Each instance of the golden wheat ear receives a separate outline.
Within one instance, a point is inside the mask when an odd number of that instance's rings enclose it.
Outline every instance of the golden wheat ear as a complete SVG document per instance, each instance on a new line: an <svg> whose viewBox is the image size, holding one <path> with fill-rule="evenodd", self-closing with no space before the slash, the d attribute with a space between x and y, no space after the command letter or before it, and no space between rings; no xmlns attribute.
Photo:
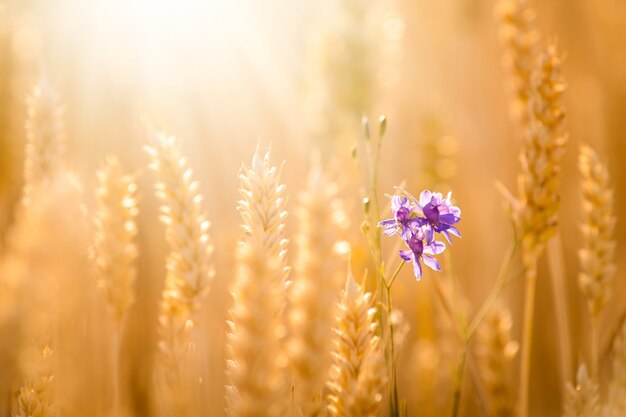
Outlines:
<svg viewBox="0 0 626 417"><path fill-rule="evenodd" d="M98 284L103 290L109 306L117 323L121 322L126 311L134 303L134 285L137 273L135 262L138 254L137 246L134 240L137 233L136 218L138 214L137 187L134 176L124 173L121 163L116 156L108 156L103 166L96 174L98 183L96 191L97 207L94 218L95 232L93 253L98 280Z"/></svg>
<svg viewBox="0 0 626 417"><path fill-rule="evenodd" d="M211 259L213 248L208 233L210 224L202 206L202 195L198 192L199 184L193 178L193 173L182 154L174 137L151 131L152 145L145 148L151 159L150 168L155 174L157 178L155 193L160 202L160 218L166 229L166 239L170 250L166 259L166 273L165 284L160 301L157 373L164 383L173 413L183 415L188 411L190 394L185 390L189 382L185 375L189 349L190 335L195 318L194 314L198 311L208 292L214 275L214 270Z"/></svg>
<svg viewBox="0 0 626 417"><path fill-rule="evenodd" d="M575 385L568 383L566 390L566 394L563 417L594 417L600 415L599 396L599 389L597 383L590 377L585 364L581 364L578 369Z"/></svg>
<svg viewBox="0 0 626 417"><path fill-rule="evenodd" d="M339 308L335 329L335 346L333 352L333 363L328 384L329 393L328 398L328 411L331 416L338 417L377 417L382 409L383 392L386 382L387 371L384 366L380 339L377 335L377 322L375 318L376 311L373 307L371 293L365 293L363 287L356 283L349 271Z"/></svg>
<svg viewBox="0 0 626 417"><path fill-rule="evenodd" d="M615 246L614 232L616 220L613 208L613 191L611 187L608 170L600 161L593 149L588 146L581 146L579 154L579 168L582 179L582 226L583 246L579 252L581 267L579 282L581 289L586 298L590 313L594 317L599 317L611 295L611 286L615 270L614 258Z"/></svg>
<svg viewBox="0 0 626 417"><path fill-rule="evenodd" d="M488 397L490 410L494 417L512 417L516 415L516 407L513 388L510 374L512 362L516 355L519 347L518 343L512 340L511 333L513 322L510 311L500 306L496 306L490 310L477 330L475 351L479 373L484 383L486 393Z"/></svg>
<svg viewBox="0 0 626 417"><path fill-rule="evenodd" d="M241 184L238 209L242 217L242 231L236 254L237 260L236 273L230 289L233 300L230 310L227 368L228 384L226 388L229 415L234 417L263 416L271 417L284 415L289 406L289 394L286 375L285 324L282 317L287 299L287 278L289 271L286 260L287 244L285 237L286 200L285 186L280 183L281 169L271 165L269 152L263 153L257 148L250 166L243 166L239 176Z"/></svg>
<svg viewBox="0 0 626 417"><path fill-rule="evenodd" d="M345 262L341 257L347 243L340 238L345 226L346 215L340 201L337 197L337 185L324 177L320 166L314 165L307 181L305 190L301 193L296 213L299 229L296 237L297 251L292 282L289 293L289 327L291 335L288 346L289 360L294 376L295 402L301 410L303 417L314 417L324 415L325 411L324 390L330 364L331 339L341 279L341 271Z"/></svg>
<svg viewBox="0 0 626 417"><path fill-rule="evenodd" d="M24 204L28 204L32 198L33 189L51 179L64 166L66 149L65 138L64 108L61 103L57 92L51 87L46 78L42 77L38 84L34 87L33 91L27 98L26 142L24 168L24 191L23 200Z"/></svg>

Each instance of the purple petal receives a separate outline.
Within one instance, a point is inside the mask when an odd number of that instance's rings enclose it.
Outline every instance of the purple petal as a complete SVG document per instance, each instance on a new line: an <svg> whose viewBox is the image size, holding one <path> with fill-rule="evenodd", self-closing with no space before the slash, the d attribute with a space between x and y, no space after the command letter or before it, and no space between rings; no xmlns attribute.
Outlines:
<svg viewBox="0 0 626 417"><path fill-rule="evenodd" d="M432 257L427 255L423 255L423 260L426 265L432 269L436 271L441 271L441 267L440 265L435 258Z"/></svg>
<svg viewBox="0 0 626 417"><path fill-rule="evenodd" d="M391 226L387 226L383 231L383 234L386 236L392 236L397 233L398 228L394 225L389 225Z"/></svg>
<svg viewBox="0 0 626 417"><path fill-rule="evenodd" d="M426 244L429 245L433 242L434 238L434 233L433 229L429 226L428 226L424 228L424 232L425 236Z"/></svg>
<svg viewBox="0 0 626 417"><path fill-rule="evenodd" d="M422 276L422 269L419 259L415 258L413 261L413 266L414 274L416 278L416 280L420 280Z"/></svg>
<svg viewBox="0 0 626 417"><path fill-rule="evenodd" d="M424 248L424 253L435 255L439 254L445 251L445 247L446 248L444 243L439 241L433 241L432 243Z"/></svg>
<svg viewBox="0 0 626 417"><path fill-rule="evenodd" d="M449 234L447 230L448 229L443 229L441 233L442 233L450 245L452 242Z"/></svg>
<svg viewBox="0 0 626 417"><path fill-rule="evenodd" d="M410 250L400 250L399 253L399 255L403 260L408 262L412 260L414 256L413 257L413 252Z"/></svg>
<svg viewBox="0 0 626 417"><path fill-rule="evenodd" d="M408 241L412 238L413 232L411 228L407 226L404 226L402 230L401 236L404 241Z"/></svg>
<svg viewBox="0 0 626 417"><path fill-rule="evenodd" d="M439 221L442 223L448 224L452 224L456 223L461 219L456 216L452 214L440 214L439 217Z"/></svg>
<svg viewBox="0 0 626 417"><path fill-rule="evenodd" d="M461 237L460 232L453 226L449 226L448 229L449 232L454 235L458 237Z"/></svg>
<svg viewBox="0 0 626 417"><path fill-rule="evenodd" d="M406 200L406 197L398 195L394 195L391 199L391 209L394 214L403 206L403 199Z"/></svg>
<svg viewBox="0 0 626 417"><path fill-rule="evenodd" d="M429 203L431 202L432 197L432 193L428 190L424 190L420 195L419 200L420 206L423 207Z"/></svg>

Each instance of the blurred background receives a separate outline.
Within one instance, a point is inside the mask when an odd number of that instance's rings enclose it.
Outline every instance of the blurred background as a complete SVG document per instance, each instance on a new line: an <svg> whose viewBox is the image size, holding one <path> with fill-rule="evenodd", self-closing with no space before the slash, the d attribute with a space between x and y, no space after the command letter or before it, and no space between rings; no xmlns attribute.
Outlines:
<svg viewBox="0 0 626 417"><path fill-rule="evenodd" d="M241 162L249 162L257 142L271 146L273 163L285 162L283 178L294 206L313 151L319 151L337 179L350 206L355 252L358 258L359 239L361 183L350 152L361 132L360 119L385 114L389 122L382 153L380 192L392 193L392 187L405 181L408 190L416 193L429 186L443 193L451 189L457 205L463 210L462 239L453 244L452 260L466 311L472 315L491 288L513 231L494 181L516 188L519 145L510 122L498 30L492 0L262 0L195 1L191 0L0 0L0 230L4 233L11 225L23 181L25 98L43 73L59 92L65 105L70 166L81 176L88 202L95 184L94 173L108 153L118 154L126 167L139 173L141 215L139 219L140 263L136 303L132 308L123 340L126 402L136 415L152 415L150 381L159 293L163 286L165 244L143 146L147 144L146 122L177 136L199 181L212 224L217 276L198 324L207 336L197 347L206 353L203 405L207 415L223 415L224 349L227 296L240 220L236 207ZM625 154L626 62L626 3L622 0L557 0L531 3L537 13L537 25L546 38L557 38L565 59L567 126L571 136L563 166L561 231L567 269L570 327L575 361L587 355L587 316L577 285L580 193L576 159L579 143L591 143L608 164L616 194L616 213L626 212L626 166L621 163ZM427 272L423 281L416 283L409 271L403 271L393 293L410 329L400 353L401 395L409 399L409 415L415 415L428 388L420 383L426 371L452 376L442 352L428 343L439 330L428 282L434 275ZM558 416L561 398L550 281L539 279L531 393L531 409ZM608 341L622 318L623 277L618 273L615 297L601 328L602 340ZM514 314L513 336L519 340L523 283L517 278L506 289L504 296ZM474 398L464 394L464 415L478 413ZM617 241L625 241L626 228L620 220L617 225ZM288 235L296 231L295 217L290 215ZM618 245L618 272L626 267ZM430 363L433 369L423 370L418 362Z"/></svg>

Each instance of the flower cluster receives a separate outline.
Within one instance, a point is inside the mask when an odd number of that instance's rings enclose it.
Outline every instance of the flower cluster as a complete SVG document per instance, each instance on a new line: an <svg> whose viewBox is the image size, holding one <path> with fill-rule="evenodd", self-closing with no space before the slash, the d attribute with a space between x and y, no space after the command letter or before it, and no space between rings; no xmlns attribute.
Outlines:
<svg viewBox="0 0 626 417"><path fill-rule="evenodd" d="M387 236L399 235L409 249L399 251L399 255L405 262L412 262L416 279L421 279L422 273L421 260L433 270L440 271L441 267L434 257L445 250L445 243L435 240L435 233L441 233L450 244L452 235L460 237L460 233L453 225L460 221L461 209L451 204L451 192L444 199L441 193L435 193L425 190L420 194L419 200L402 190L402 194L392 196L391 206L393 218L381 221L378 225L383 228L383 233Z"/></svg>

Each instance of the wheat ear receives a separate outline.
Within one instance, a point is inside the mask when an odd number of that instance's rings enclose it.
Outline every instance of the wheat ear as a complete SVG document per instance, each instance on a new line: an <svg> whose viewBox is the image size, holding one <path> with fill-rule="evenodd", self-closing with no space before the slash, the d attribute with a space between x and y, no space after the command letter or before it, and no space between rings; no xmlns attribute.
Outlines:
<svg viewBox="0 0 626 417"><path fill-rule="evenodd" d="M375 318L376 311L372 305L372 297L370 293L365 293L363 288L356 283L349 271L344 292L340 303L335 332L335 348L333 352L333 364L329 383L328 408L330 415L337 417L377 417L381 410L387 372L384 366L380 339L377 335L377 322Z"/></svg>
<svg viewBox="0 0 626 417"><path fill-rule="evenodd" d="M166 229L166 239L170 250L166 259L166 272L165 285L161 296L159 316L159 353L158 370L170 390L172 405L177 415L184 415L187 411L187 404L183 397L184 385L183 376L195 313L198 311L209 290L214 271L211 261L213 248L208 234L209 222L202 206L202 197L198 191L199 186L178 147L174 137L152 132L153 146L147 146L146 150L151 158L150 166L157 178L155 190L160 203L160 218Z"/></svg>
<svg viewBox="0 0 626 417"><path fill-rule="evenodd" d="M503 65L508 76L513 98L511 102L511 114L521 131L527 120L527 115L526 111L531 87L531 77L537 54L538 41L540 37L535 25L535 12L529 5L529 0L499 0L496 4L496 14L500 20L500 38L504 48Z"/></svg>
<svg viewBox="0 0 626 417"><path fill-rule="evenodd" d="M97 203L97 209L94 220L95 226L94 253L99 285L105 292L106 299L116 321L121 322L127 309L134 303L134 292L133 288L137 273L135 263L138 252L134 239L137 233L136 218L138 214L137 199L136 195L137 187L134 176L124 173L119 159L114 156L108 156L105 161L104 166L96 173L98 184L96 191Z"/></svg>
<svg viewBox="0 0 626 417"><path fill-rule="evenodd" d="M537 275L537 262L544 250L546 243L557 233L558 214L560 199L558 192L560 180L560 162L564 153L567 135L562 126L565 113L560 99L566 87L561 75L561 62L556 52L556 45L551 42L539 56L533 76L528 105L528 121L525 127L520 158L522 171L519 177L519 203L514 211L514 217L522 243L526 278L525 283L524 313L521 357L520 390L520 409L522 417L528 415L528 391L530 375L530 361L535 292Z"/></svg>
<svg viewBox="0 0 626 417"><path fill-rule="evenodd" d="M53 417L57 415L55 405L53 401L54 379L53 373L49 370L47 372L43 372L35 376L19 389L17 401L17 412L13 417ZM39 360L44 367L49 368L51 364L51 360L52 350L46 345L41 351L41 356Z"/></svg>
<svg viewBox="0 0 626 417"><path fill-rule="evenodd" d="M602 413L602 417L620 417L626 415L626 326L622 326L620 332L616 338L613 347L612 378L609 384L608 391L608 397Z"/></svg>
<svg viewBox="0 0 626 417"><path fill-rule="evenodd" d="M335 307L338 301L337 290L340 286L342 262L338 249L346 243L340 240L340 233L345 223L346 215L337 196L337 186L324 178L320 166L315 166L308 179L306 190L301 194L299 207L296 213L299 229L296 239L297 249L294 278L289 295L289 320L291 337L288 350L290 363L294 373L294 381L296 400L304 417L312 417L324 415L325 411L323 392L330 365L331 338L335 315Z"/></svg>
<svg viewBox="0 0 626 417"><path fill-rule="evenodd" d="M33 189L46 181L50 180L53 174L63 167L66 147L65 139L64 109L56 92L49 84L46 79L42 78L39 83L35 86L31 95L27 97L27 116L26 127L27 141L25 149L24 176L25 183L24 188L23 203L28 205L32 197Z"/></svg>
<svg viewBox="0 0 626 417"><path fill-rule="evenodd" d="M518 343L512 340L511 331L513 322L510 311L501 307L495 307L488 312L476 333L476 358L480 376L484 382L485 390L488 396L491 415L495 417L514 417L516 410L513 396L514 392L510 379L509 367L518 351Z"/></svg>
<svg viewBox="0 0 626 417"><path fill-rule="evenodd" d="M579 366L576 378L576 385L568 384L567 386L563 417L596 417L600 415L599 398L599 389L597 384L589 375L586 366L583 364Z"/></svg>
<svg viewBox="0 0 626 417"><path fill-rule="evenodd" d="M285 367L287 363L283 342L285 335L285 326L282 318L287 296L286 287L289 270L286 260L287 244L285 237L286 200L285 186L280 183L281 169L271 165L269 152L262 154L257 147L250 167L243 166L239 176L241 184L238 209L242 217L242 232L237 250L237 266L235 278L231 287L233 302L230 311L227 369L228 381L227 387L228 415L236 417L269 417L285 415L289 398L286 382Z"/></svg>
<svg viewBox="0 0 626 417"><path fill-rule="evenodd" d="M583 246L579 252L581 267L579 278L579 285L586 299L591 317L591 360L593 375L598 371L598 332L599 318L611 294L611 285L613 276L615 272L614 258L615 246L614 231L616 220L613 209L613 191L610 184L608 170L599 160L593 149L587 146L581 146L579 156L579 168L582 178L582 226Z"/></svg>

